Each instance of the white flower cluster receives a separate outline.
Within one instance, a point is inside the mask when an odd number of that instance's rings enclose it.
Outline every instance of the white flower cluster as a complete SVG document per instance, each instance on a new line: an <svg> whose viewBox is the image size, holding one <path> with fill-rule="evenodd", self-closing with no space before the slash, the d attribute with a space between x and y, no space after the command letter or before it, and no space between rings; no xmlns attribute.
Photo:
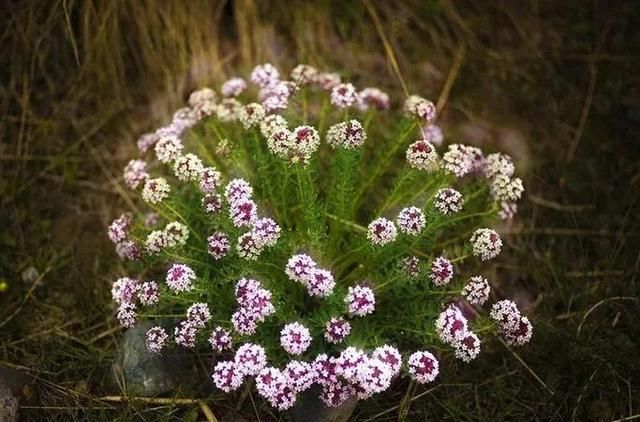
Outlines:
<svg viewBox="0 0 640 422"><path fill-rule="evenodd" d="M470 239L474 255L480 257L483 262L494 258L501 252L502 245L502 241L498 233L494 230L486 228L482 228L476 230L472 235Z"/></svg>
<svg viewBox="0 0 640 422"><path fill-rule="evenodd" d="M309 296L326 297L332 294L335 286L334 277L330 271L320 267L316 263L312 258L304 254L297 254L290 257L285 268L285 272L290 279L301 284L306 287Z"/></svg>
<svg viewBox="0 0 640 422"><path fill-rule="evenodd" d="M363 145L366 139L366 134L362 125L357 119L351 119L351 120L335 124L328 129L326 139L327 143L333 148L341 147L347 149L355 149Z"/></svg>
<svg viewBox="0 0 640 422"><path fill-rule="evenodd" d="M466 362L469 362L477 357L480 352L480 341L476 334L469 330L468 326L468 322L458 307L451 305L441 313L436 321L436 329L441 340L445 343L454 347L456 357Z"/></svg>

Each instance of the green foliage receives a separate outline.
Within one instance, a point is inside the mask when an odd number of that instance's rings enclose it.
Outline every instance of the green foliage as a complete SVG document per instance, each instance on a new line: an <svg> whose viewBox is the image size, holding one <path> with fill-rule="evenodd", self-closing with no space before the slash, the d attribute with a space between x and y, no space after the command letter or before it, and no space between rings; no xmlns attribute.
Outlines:
<svg viewBox="0 0 640 422"><path fill-rule="evenodd" d="M299 321L310 328L315 341L303 357L311 357L320 352L335 352L345 347L327 345L322 341L324 325L331 317L346 314L345 295L349 286L362 282L374 289L377 303L374 314L364 318L351 318L353 330L346 344L368 349L390 342L405 350L441 347L434 330L434 321L445 303L459 294L468 277L462 272L445 289L434 286L428 277L431 260L442 254L457 262L457 272L471 254L466 244L472 230L494 218L496 209L488 194L486 181L471 178L457 179L440 168L428 171L411 168L404 160L405 149L419 137L419 121L391 112L369 111L362 115L350 115L327 106L326 94L304 87L283 116L291 127L307 124L320 128L322 143L319 150L306 162L289 161L270 153L265 138L257 126L245 131L238 122L223 123L214 116L204 119L185 136L185 152L196 152L207 166L213 166L222 172L225 183L240 176L252 184L260 215L274 218L283 230L276 247L266 248L256 261L242 259L235 251L235 240L248 229L235 227L228 214L228 205L217 215L206 214L200 204L201 195L197 182L181 183L161 166L151 165L155 172L168 178L172 186L170 197L152 208L162 217L162 225L172 221L181 222L189 228L189 239L184 246L163 251L159 256L145 256L143 262L132 264L132 274L161 281L169 263L185 263L195 270L198 280L193 290L177 295L162 284L160 304L143 311L142 317L177 321L190 303L208 302L213 315L212 324L231 328L230 317L237 306L233 293L235 282L243 277L258 279L272 292L276 313L259 326L256 335L236 338L236 342L253 341L265 346L274 365L284 364L288 358L279 344L279 330L288 322ZM400 233L396 241L384 246L372 246L366 235L368 222L382 215L394 221L399 209L413 205L422 209L427 218L426 227L418 237ZM308 253L322 267L332 271L337 284L332 295L326 298L311 298L302 285L288 279L284 271L288 258L297 253ZM367 140L362 148L331 148L323 142L328 127L350 117L365 121ZM434 196L439 189L455 186L465 197L463 212L445 217L434 208ZM233 246L229 255L217 262L208 255L206 237L216 230L229 234ZM403 267L403 259L417 255L422 259L419 276L411 278ZM137 240L142 242L150 230L138 224L135 230ZM203 331L198 339L205 351L207 331ZM478 270L472 263L465 270ZM243 94L244 101L252 94Z"/></svg>

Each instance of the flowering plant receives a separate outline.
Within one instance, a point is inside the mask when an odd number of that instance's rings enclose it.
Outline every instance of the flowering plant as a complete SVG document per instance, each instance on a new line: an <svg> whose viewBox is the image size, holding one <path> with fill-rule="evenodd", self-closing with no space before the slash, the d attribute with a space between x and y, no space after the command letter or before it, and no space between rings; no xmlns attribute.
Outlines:
<svg viewBox="0 0 640 422"><path fill-rule="evenodd" d="M479 148L454 143L442 148L442 133L436 124L436 106L418 95L406 99L402 112L391 112L389 96L377 88L357 89L334 73L320 72L308 65L298 65L284 81L275 67L267 63L252 70L249 84L242 78L232 78L221 86L221 100L213 89L203 88L191 94L188 106L177 111L170 124L140 138L138 145L142 158L130 161L123 172L126 185L139 192L148 212L125 213L110 224L108 233L120 257L130 262L131 276L118 279L111 290L121 325L132 328L139 319L153 319L157 324L146 333L149 353L162 353L168 346L208 350L213 355L212 378L216 388L230 393L252 377L259 395L281 411L294 405L297 395L317 383L321 388L320 398L329 406L338 406L353 396L362 400L388 389L395 378L408 375L417 383L433 382L439 371L438 355L451 353L466 363L478 357L481 347L480 332L497 332L511 346L529 341L533 327L510 300L495 302L486 316L482 308L490 298L490 282L480 274L479 265L498 256L503 245L498 232L485 226L497 217L512 218L523 189L511 159L503 153L484 154Z"/></svg>

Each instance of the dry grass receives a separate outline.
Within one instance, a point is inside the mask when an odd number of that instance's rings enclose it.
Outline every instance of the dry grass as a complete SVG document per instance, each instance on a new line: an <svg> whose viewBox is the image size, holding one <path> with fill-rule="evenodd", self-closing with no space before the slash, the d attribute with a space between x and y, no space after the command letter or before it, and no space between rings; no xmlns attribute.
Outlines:
<svg viewBox="0 0 640 422"><path fill-rule="evenodd" d="M639 93L640 14L634 2L499 2L493 5L481 1L323 2L259 2L252 0L205 2L107 1L12 1L2 10L2 63L0 147L1 236L0 276L8 282L8 291L0 294L0 359L4 365L16 366L34 378L22 411L25 420L196 420L207 416L197 402L175 405L164 403L115 403L100 398L119 391L110 382L110 361L117 352L119 331L111 317L108 296L109 279L119 269L102 229L123 200L115 179L138 134L164 119L195 86L218 83L236 71L245 71L258 62L271 59L286 69L301 60L321 67L343 69L361 85L375 84L394 92L402 92L399 73L410 91L436 98L447 92L442 118L448 137L505 148L527 165L529 194L517 226L508 228L513 254L495 269L500 291L515 293L530 306L537 329L532 345L513 355L496 341L487 343L485 358L466 368L449 363L438 388L409 390L401 383L392 393L357 410L357 420L615 420L639 415L640 308L638 302L640 267L638 194L640 183L637 98ZM235 405L216 396L208 404L217 418L235 413ZM240 412L251 421L257 411L265 421L272 418L261 403L246 400ZM23 282L21 272L34 265L42 278ZM182 397L208 397L206 385L201 390L177 392ZM377 28L370 8L380 20Z"/></svg>

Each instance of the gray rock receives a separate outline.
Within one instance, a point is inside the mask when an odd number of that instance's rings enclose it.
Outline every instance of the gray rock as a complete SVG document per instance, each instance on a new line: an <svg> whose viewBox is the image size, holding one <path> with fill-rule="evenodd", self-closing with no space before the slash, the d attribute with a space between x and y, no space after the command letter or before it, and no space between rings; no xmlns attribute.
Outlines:
<svg viewBox="0 0 640 422"><path fill-rule="evenodd" d="M145 335L147 330L154 325L149 321L145 321L126 331L122 340L119 355L114 364L114 374L120 381L116 380L117 384L125 387L127 394L142 396L156 396L174 390L180 379L180 375L184 373L189 364L189 357L183 352L173 349L161 355L150 353L147 349L145 343Z"/></svg>
<svg viewBox="0 0 640 422"><path fill-rule="evenodd" d="M349 400L341 406L334 408L326 406L319 397L320 389L319 385L314 385L312 388L299 395L295 405L292 410L292 414L294 422L345 422L349 420L357 404L357 399L353 398Z"/></svg>
<svg viewBox="0 0 640 422"><path fill-rule="evenodd" d="M18 419L18 411L19 403L18 399L13 394L11 390L6 384L0 383L0 421L5 422L16 422Z"/></svg>

